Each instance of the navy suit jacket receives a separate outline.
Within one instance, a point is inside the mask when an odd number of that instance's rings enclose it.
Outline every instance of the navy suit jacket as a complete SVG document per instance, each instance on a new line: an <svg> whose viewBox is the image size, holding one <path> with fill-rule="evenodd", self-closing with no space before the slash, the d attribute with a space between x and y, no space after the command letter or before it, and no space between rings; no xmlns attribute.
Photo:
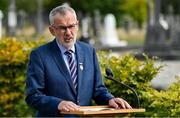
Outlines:
<svg viewBox="0 0 180 118"><path fill-rule="evenodd" d="M97 104L108 104L108 101L113 97L108 91L106 87L104 86L99 66L97 58L95 49L89 45L78 41L75 44L76 55L78 72L78 89L77 91L74 89L72 81L64 60L62 56L61 52L55 40L39 47L31 52L30 59L27 70L26 89L26 100L27 104L33 108L35 108L38 112L37 116L59 116L61 115L58 110L58 105L62 100L66 100L71 101L81 106L91 105L91 100L94 99Z"/></svg>

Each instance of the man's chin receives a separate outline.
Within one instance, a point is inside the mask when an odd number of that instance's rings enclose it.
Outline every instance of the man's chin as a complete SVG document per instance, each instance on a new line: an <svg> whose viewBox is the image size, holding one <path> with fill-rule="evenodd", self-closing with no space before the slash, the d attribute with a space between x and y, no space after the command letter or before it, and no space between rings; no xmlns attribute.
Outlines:
<svg viewBox="0 0 180 118"><path fill-rule="evenodd" d="M65 47L69 49L73 47L74 43L75 42L68 42L70 43L66 43L65 46Z"/></svg>

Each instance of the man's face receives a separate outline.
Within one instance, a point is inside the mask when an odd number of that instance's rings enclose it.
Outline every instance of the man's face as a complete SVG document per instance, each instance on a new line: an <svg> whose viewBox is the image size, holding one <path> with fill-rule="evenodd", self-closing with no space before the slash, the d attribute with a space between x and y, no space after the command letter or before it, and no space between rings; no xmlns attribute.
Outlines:
<svg viewBox="0 0 180 118"><path fill-rule="evenodd" d="M50 31L52 35L54 35L59 42L61 44L67 48L68 49L70 49L74 44L75 43L78 30L78 22L76 18L73 13L69 12L67 12L66 16L63 17L58 14L55 15L54 20L54 24L50 25L49 28Z"/></svg>

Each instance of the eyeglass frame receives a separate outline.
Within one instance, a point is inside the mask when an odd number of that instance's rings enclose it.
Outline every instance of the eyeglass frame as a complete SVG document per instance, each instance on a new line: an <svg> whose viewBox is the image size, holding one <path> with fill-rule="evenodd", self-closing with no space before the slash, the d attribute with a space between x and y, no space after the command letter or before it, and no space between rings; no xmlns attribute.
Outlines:
<svg viewBox="0 0 180 118"><path fill-rule="evenodd" d="M68 25L69 26L59 25L60 26L50 25L57 30L64 32L68 31L67 30L67 29L72 30L76 27L77 24L78 26L78 21L77 23Z"/></svg>

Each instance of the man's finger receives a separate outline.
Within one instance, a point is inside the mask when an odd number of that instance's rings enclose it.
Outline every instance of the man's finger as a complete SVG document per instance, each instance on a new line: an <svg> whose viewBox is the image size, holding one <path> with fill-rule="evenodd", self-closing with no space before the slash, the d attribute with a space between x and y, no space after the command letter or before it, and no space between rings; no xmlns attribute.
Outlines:
<svg viewBox="0 0 180 118"><path fill-rule="evenodd" d="M124 110L126 107L124 103L124 100L120 98L116 98L115 101L118 105L119 103Z"/></svg>
<svg viewBox="0 0 180 118"><path fill-rule="evenodd" d="M72 111L79 110L80 107L74 103L70 101L63 101L58 105L58 109L62 110L63 111Z"/></svg>
<svg viewBox="0 0 180 118"><path fill-rule="evenodd" d="M109 105L115 108L120 108L127 109L131 109L132 107L124 100L120 98L114 98L109 101Z"/></svg>
<svg viewBox="0 0 180 118"><path fill-rule="evenodd" d="M128 101L127 103L124 99L124 101L126 108L131 109L133 108L128 104Z"/></svg>
<svg viewBox="0 0 180 118"><path fill-rule="evenodd" d="M113 99L109 101L109 105L115 108L118 108L118 105Z"/></svg>
<svg viewBox="0 0 180 118"><path fill-rule="evenodd" d="M77 105L73 103L69 103L68 108L72 111L76 111L80 109L80 106Z"/></svg>

